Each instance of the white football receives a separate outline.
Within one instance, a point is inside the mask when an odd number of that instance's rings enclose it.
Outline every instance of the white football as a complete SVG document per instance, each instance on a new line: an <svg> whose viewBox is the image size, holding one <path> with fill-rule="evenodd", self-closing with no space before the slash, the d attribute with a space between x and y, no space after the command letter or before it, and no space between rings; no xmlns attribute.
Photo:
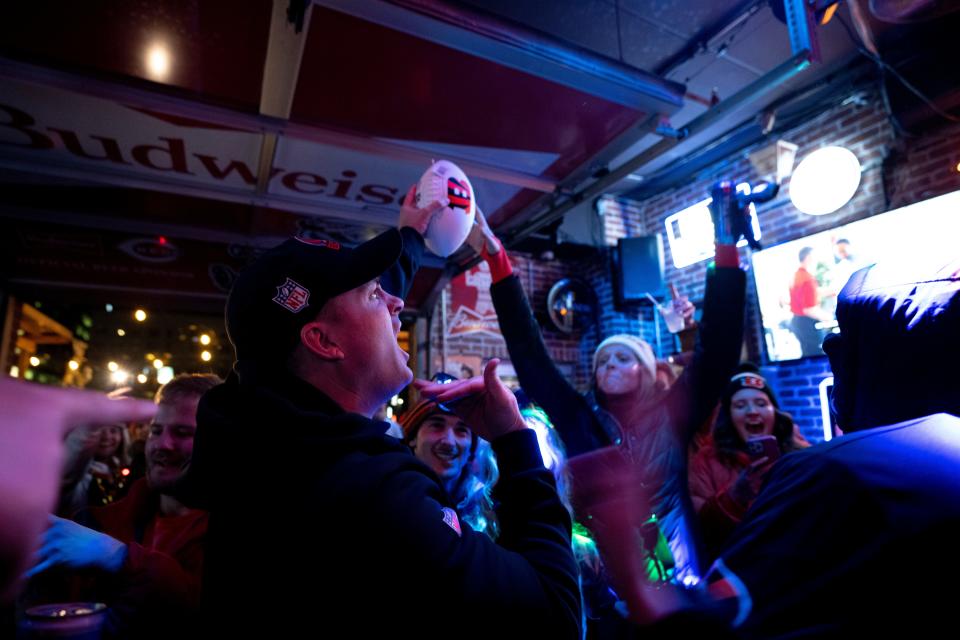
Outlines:
<svg viewBox="0 0 960 640"><path fill-rule="evenodd" d="M430 223L425 236L426 247L435 254L441 257L446 257L452 254L463 244L473 225L476 208L474 191L470 181L461 169L451 162L440 160L431 165L422 176L416 189L415 202L419 209L435 201L440 202L443 206Z"/></svg>

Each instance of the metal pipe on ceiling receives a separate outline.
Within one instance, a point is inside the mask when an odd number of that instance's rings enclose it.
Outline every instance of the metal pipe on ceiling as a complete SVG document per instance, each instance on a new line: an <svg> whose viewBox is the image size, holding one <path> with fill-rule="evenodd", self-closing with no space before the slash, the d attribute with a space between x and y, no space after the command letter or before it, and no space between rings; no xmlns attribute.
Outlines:
<svg viewBox="0 0 960 640"><path fill-rule="evenodd" d="M678 172L696 173L707 169L718 161L717 153L722 153L723 158L742 151L763 139L793 128L811 116L831 108L852 94L874 84L875 80L871 66L855 60L853 65L846 65L839 71L824 77L812 84L785 95L766 105L766 109L777 112L776 125L770 132L762 133L754 118L746 119L732 129L700 146L693 152L675 160L648 176L639 186L623 195L629 199L642 200L680 184L682 180L674 177ZM806 102L813 99L810 105L796 109L787 109L790 104ZM819 96L829 93L839 93L840 98L824 98ZM729 143L739 137L736 148L723 148ZM741 137L753 129L757 133L746 138Z"/></svg>
<svg viewBox="0 0 960 640"><path fill-rule="evenodd" d="M685 62L695 56L706 48L710 42L726 34L735 27L758 12L763 6L767 4L767 0L747 0L726 13L712 25L702 30L689 40L683 48L656 67L653 72L659 76L664 77Z"/></svg>
<svg viewBox="0 0 960 640"><path fill-rule="evenodd" d="M784 82L810 65L809 52L805 50L796 54L766 74L696 118L682 128L686 135L681 138L665 138L642 152L582 190L572 195L564 202L531 219L523 229L511 230L504 234L503 240L508 246L528 237L541 228L557 220L580 203L600 195L606 189L668 151L686 138L698 134L734 110L760 97L770 89Z"/></svg>

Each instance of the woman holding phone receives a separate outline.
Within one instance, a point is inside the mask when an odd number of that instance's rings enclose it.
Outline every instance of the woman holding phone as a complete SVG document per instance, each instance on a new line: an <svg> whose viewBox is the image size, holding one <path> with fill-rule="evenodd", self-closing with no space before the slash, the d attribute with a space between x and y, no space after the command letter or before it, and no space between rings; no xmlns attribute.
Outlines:
<svg viewBox="0 0 960 640"><path fill-rule="evenodd" d="M712 443L703 446L691 460L689 481L692 500L699 517L706 553L711 560L715 558L723 543L754 501L767 474L782 454L810 446L799 432L790 415L780 410L775 394L763 377L754 371L745 371L732 376L721 398L721 407L712 435Z"/></svg>

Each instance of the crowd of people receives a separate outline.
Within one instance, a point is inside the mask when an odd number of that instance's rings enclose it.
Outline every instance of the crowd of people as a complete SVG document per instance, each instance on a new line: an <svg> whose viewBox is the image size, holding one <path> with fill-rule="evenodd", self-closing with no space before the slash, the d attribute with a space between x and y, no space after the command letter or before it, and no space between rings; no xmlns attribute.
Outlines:
<svg viewBox="0 0 960 640"><path fill-rule="evenodd" d="M746 282L729 221L716 219L716 260L708 272L696 348L679 377L665 376L649 344L634 335L609 335L595 348L590 392L581 395L554 364L507 252L480 214L467 241L490 267L492 300L521 388L520 401L499 379L494 358L478 377L416 381L396 340L404 298L424 253L424 234L439 205L416 209L410 189L395 228L355 248L294 238L266 252L238 276L226 305L226 328L238 359L228 377L184 373L160 388L153 403L0 381L0 575L6 624L30 630L30 607L49 602L104 602L104 637L200 636L209 633L279 637L304 632L349 636L617 638L692 632L728 637L837 637L855 632L915 632L936 628L949 620L948 585L958 564L948 545L960 530L960 384L945 369L960 353L960 263L877 265L857 271L837 298L840 329L822 344L835 374L833 410L845 436L811 447L757 368L740 362ZM402 417L399 438L375 414L388 399L411 384L421 400ZM148 426L137 466L131 452L137 424ZM674 311L689 320L694 306L679 297ZM925 570L918 581L903 574L922 560ZM694 438L703 424L712 424L707 439Z"/></svg>

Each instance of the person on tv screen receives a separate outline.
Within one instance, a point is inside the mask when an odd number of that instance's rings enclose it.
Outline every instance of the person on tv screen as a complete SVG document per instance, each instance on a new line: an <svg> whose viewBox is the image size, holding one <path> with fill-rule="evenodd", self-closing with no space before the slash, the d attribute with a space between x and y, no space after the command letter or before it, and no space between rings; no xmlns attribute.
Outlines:
<svg viewBox="0 0 960 640"><path fill-rule="evenodd" d="M831 270L831 287L838 294L854 272L865 266L858 256L854 253L850 240L846 238L842 237L833 241L833 266Z"/></svg>
<svg viewBox="0 0 960 640"><path fill-rule="evenodd" d="M823 336L821 331L817 326L817 322L830 322L834 319L821 308L821 293L815 274L816 261L813 248L805 245L799 252L799 267L795 273L789 290L790 308L793 315L789 327L801 345L801 357L824 355L821 346Z"/></svg>

